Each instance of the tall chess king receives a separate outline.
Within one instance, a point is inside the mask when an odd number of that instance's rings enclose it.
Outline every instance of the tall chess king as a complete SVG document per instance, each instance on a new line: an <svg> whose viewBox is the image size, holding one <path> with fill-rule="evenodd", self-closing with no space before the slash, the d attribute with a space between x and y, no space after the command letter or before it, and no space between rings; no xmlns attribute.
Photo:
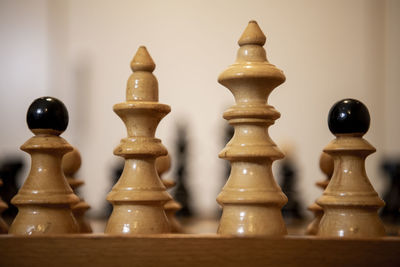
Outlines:
<svg viewBox="0 0 400 267"><path fill-rule="evenodd" d="M277 159L284 158L283 154L268 135L268 129L281 114L267 103L268 97L272 90L286 80L283 72L268 62L263 46L267 39L255 21L250 21L247 27L238 42L240 48L237 54L237 61L220 75L218 81L232 92L235 98L236 104L224 112L224 117L234 128L234 136L220 153L219 156L231 162L231 174L226 184L216 200L223 207L223 211L218 230L218 234L228 234L245 236L256 235L285 235L287 231L282 216L281 209L287 202L287 198L274 179L271 168L272 162Z"/></svg>

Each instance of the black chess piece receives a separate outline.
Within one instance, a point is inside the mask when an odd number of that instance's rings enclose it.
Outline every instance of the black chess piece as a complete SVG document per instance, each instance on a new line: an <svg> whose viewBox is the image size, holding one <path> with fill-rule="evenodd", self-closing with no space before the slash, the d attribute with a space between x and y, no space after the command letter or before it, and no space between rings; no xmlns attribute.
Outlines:
<svg viewBox="0 0 400 267"><path fill-rule="evenodd" d="M3 160L0 164L0 177L3 182L3 186L0 187L0 195L4 202L8 204L8 209L2 213L3 218L8 222L10 222L14 219L18 212L18 208L11 204L11 199L17 194L19 189L18 184L21 172L24 168L24 164L22 158L16 157L7 156L7 159Z"/></svg>
<svg viewBox="0 0 400 267"><path fill-rule="evenodd" d="M330 131L334 134L345 134L350 133L352 134L357 133L364 134L368 131L370 124L370 116L367 108L364 104L357 100L353 99L345 99L340 101L333 105L329 112L328 117L328 124Z"/></svg>
<svg viewBox="0 0 400 267"><path fill-rule="evenodd" d="M294 163L291 159L285 158L287 159L282 160L279 166L280 185L282 190L287 197L288 201L286 205L282 208L282 214L285 220L300 220L304 218L302 211L302 206L298 196L299 196L296 188L297 186L297 171Z"/></svg>
<svg viewBox="0 0 400 267"><path fill-rule="evenodd" d="M391 159L383 160L381 167L382 170L390 180L389 184L383 198L386 204L381 211L381 215L384 220L390 223L396 224L400 223L400 158L395 158Z"/></svg>
<svg viewBox="0 0 400 267"><path fill-rule="evenodd" d="M33 130L36 129L50 129L59 132L63 132L67 129L69 119L68 116L68 112L64 104L59 100L53 97L42 97L35 100L30 106L27 113L27 122L29 129Z"/></svg>
<svg viewBox="0 0 400 267"><path fill-rule="evenodd" d="M190 217L194 215L192 211L189 203L190 199L189 191L188 191L186 183L188 179L187 168L186 170L187 164L188 153L187 149L188 147L187 134L185 126L179 125L177 130L176 151L177 156L176 161L177 166L175 175L177 184L174 193L174 199L183 206L176 214L176 216L181 217Z"/></svg>

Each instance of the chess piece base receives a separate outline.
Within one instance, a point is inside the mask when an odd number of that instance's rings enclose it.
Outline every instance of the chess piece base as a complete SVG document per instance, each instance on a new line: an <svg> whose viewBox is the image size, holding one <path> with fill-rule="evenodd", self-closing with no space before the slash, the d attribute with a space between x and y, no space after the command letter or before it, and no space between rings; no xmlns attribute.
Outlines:
<svg viewBox="0 0 400 267"><path fill-rule="evenodd" d="M149 205L148 203L141 205L137 204L133 205L125 204L122 205L114 204L114 208L106 227L105 232L107 234L151 234L170 233L170 227L164 209L162 205Z"/></svg>
<svg viewBox="0 0 400 267"><path fill-rule="evenodd" d="M386 235L384 226L377 213L377 208L373 208L362 210L358 208L345 208L335 209L331 207L326 209L319 225L318 236L325 237L346 237L355 238L380 237Z"/></svg>
<svg viewBox="0 0 400 267"><path fill-rule="evenodd" d="M222 234L242 236L263 236L286 235L287 231L282 216L280 207L276 206L276 207L256 205L234 205L224 204L223 211L218 229L218 234Z"/></svg>
<svg viewBox="0 0 400 267"><path fill-rule="evenodd" d="M55 205L50 206L39 206L19 207L19 211L14 221L11 225L9 231L10 234L27 235L58 234L78 233L78 225L73 215L69 206L61 205L63 206Z"/></svg>

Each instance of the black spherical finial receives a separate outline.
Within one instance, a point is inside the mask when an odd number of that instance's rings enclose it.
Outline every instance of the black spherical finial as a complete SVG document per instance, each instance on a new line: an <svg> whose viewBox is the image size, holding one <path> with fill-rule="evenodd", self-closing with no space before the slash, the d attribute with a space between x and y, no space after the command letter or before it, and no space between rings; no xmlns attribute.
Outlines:
<svg viewBox="0 0 400 267"><path fill-rule="evenodd" d="M329 112L328 119L328 123L330 131L334 134L352 134L350 133L359 134L364 134L368 131L370 124L370 116L367 107L361 102L357 100L353 99L344 99L339 101L333 105Z"/></svg>
<svg viewBox="0 0 400 267"><path fill-rule="evenodd" d="M64 104L59 100L53 97L42 97L33 101L28 109L27 116L27 123L29 128L34 132L37 130L51 130L60 133L64 132L67 127L69 118L68 116L68 112Z"/></svg>

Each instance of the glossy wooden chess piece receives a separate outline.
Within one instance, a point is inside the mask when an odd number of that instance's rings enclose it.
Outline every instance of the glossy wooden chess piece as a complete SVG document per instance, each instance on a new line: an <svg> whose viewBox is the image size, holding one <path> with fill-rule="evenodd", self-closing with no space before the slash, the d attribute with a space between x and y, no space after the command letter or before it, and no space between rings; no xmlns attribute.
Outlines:
<svg viewBox="0 0 400 267"><path fill-rule="evenodd" d="M65 154L62 161L63 171L66 177L69 184L74 192L75 194L77 189L85 183L83 181L75 178L75 175L81 166L81 157L79 152L75 147L72 151ZM78 224L80 233L92 233L92 229L89 223L85 218L85 214L91 207L80 197L80 201L76 204L72 206L72 211L75 218Z"/></svg>
<svg viewBox="0 0 400 267"><path fill-rule="evenodd" d="M330 131L337 137L325 147L324 151L333 157L334 163L334 172L330 181L322 196L318 199L317 204L323 208L324 214L319 225L318 236L327 237L348 237L355 238L376 237L385 236L385 231L384 226L377 213L378 209L384 205L368 179L365 169L365 158L377 150L362 137L368 131L370 123L370 118L368 110L360 101L352 99L345 99L338 102L330 109L328 117L328 123Z"/></svg>
<svg viewBox="0 0 400 267"><path fill-rule="evenodd" d="M21 149L30 154L32 159L30 172L25 182L16 196L12 199L12 203L18 207L18 213L10 227L9 234L30 235L46 235L53 234L74 233L78 233L78 226L71 210L71 206L80 200L73 192L67 182L62 170L62 156L73 149L64 138L59 136L66 128L68 124L68 114L67 110L62 102L55 98L47 97L42 97L34 101L28 109L27 118L27 122L30 129L35 135L22 145Z"/></svg>
<svg viewBox="0 0 400 267"><path fill-rule="evenodd" d="M0 234L3 234L8 233L8 226L7 224L1 216L2 212L8 208L8 205L0 198ZM3 184L3 183L1 179L0 180L0 188Z"/></svg>
<svg viewBox="0 0 400 267"><path fill-rule="evenodd" d="M219 234L246 236L261 235L265 236L284 235L288 232L282 217L281 209L288 200L274 179L271 168L272 161L285 157L268 135L268 129L281 114L266 102L273 89L285 81L283 72L268 62L263 46L267 39L255 21L250 21L247 27L238 42L240 47L236 62L220 75L218 81L232 92L235 98L236 104L224 112L224 117L234 128L234 135L232 139L220 153L220 157L230 161L232 167L230 176L222 191L217 198L218 203L222 206L223 210L218 229Z"/></svg>
<svg viewBox="0 0 400 267"><path fill-rule="evenodd" d="M126 125L128 137L122 139L119 146L114 150L114 154L125 158L124 170L119 180L108 195L107 200L113 204L113 210L106 227L105 233L112 234L156 234L170 232L170 227L163 206L171 198L156 171L155 164L155 159L160 156L167 155L167 151L159 139L155 138L155 131L162 118L170 112L170 106L158 103L158 83L156 78L152 73L155 68L155 65L145 46L140 46L131 63L132 74L128 80L126 92L126 102L114 105L114 110Z"/></svg>
<svg viewBox="0 0 400 267"><path fill-rule="evenodd" d="M171 232L174 233L182 233L183 231L181 224L180 224L175 215L177 211L181 209L181 205L176 201L172 199L170 200L164 204L164 209L171 227ZM157 172L162 181L164 185L167 189L171 188L175 186L175 182L171 180L163 179L162 175L170 169L171 165L171 159L169 155L168 153L168 155L156 158L156 166Z"/></svg>
<svg viewBox="0 0 400 267"><path fill-rule="evenodd" d="M328 153L322 152L320 157L319 164L321 170L325 175L325 180L316 182L316 185L324 190L328 185L331 177L333 173L334 165L332 157L327 154ZM314 219L312 221L308 226L306 232L307 235L316 235L318 231L320 221L323 215L323 210L321 206L319 206L315 201L313 204L308 207L308 210L312 211L314 215Z"/></svg>

